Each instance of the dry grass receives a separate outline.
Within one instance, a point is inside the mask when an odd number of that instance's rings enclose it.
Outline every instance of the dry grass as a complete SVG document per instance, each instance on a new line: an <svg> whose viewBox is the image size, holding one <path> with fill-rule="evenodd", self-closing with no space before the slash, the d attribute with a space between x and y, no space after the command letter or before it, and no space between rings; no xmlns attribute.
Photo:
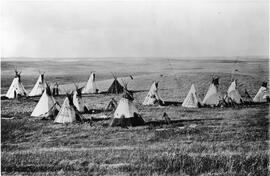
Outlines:
<svg viewBox="0 0 270 176"><path fill-rule="evenodd" d="M64 125L55 124L51 121L44 121L30 116L37 99L25 100L2 100L1 105L2 117L16 117L12 120L1 120L1 146L2 174L7 175L21 174L32 175L141 175L269 175L269 104L248 106L236 108L218 108L188 109L177 106L162 107L154 106L141 106L142 102L152 81L158 76L154 74L150 77L142 76L136 77L134 82L129 84L130 88L143 91L135 93L135 103L146 122L161 120L162 113L166 112L172 120L179 120L177 124L153 126L155 125L136 127L127 129L107 127L110 121L95 122L91 127L89 123ZM196 83L201 99L205 93L211 73L178 73L161 81L161 94L164 99L175 101L182 101L191 84ZM88 106L95 108L103 108L113 95L92 95L83 97ZM238 79L245 84L246 88L254 95L259 86L256 76L238 75ZM226 91L230 75L225 73L218 73L221 77L221 88L222 92ZM63 103L63 97L56 97L59 102ZM121 97L116 95L117 100Z"/></svg>

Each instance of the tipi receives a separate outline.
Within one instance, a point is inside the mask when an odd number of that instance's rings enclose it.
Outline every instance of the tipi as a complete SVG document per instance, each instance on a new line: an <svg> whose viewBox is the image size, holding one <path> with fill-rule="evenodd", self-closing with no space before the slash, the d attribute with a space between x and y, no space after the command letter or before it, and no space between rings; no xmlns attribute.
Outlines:
<svg viewBox="0 0 270 176"><path fill-rule="evenodd" d="M137 126L142 125L145 123L142 117L138 114L138 110L137 109L133 103L134 97L133 99L133 94L127 90L127 87L125 87L124 93L118 104L118 105L114 113L114 117L112 121L110 126L120 126L124 127L131 126Z"/></svg>
<svg viewBox="0 0 270 176"><path fill-rule="evenodd" d="M112 74L114 78L114 80L110 87L109 88L107 92L108 93L110 93L119 94L124 92L124 88L118 81L116 76L114 75L116 74Z"/></svg>
<svg viewBox="0 0 270 176"><path fill-rule="evenodd" d="M141 104L146 105L154 105L156 103L160 103L160 102L164 103L163 99L160 96L158 92L158 82L154 82L151 86L151 87L143 103Z"/></svg>
<svg viewBox="0 0 270 176"><path fill-rule="evenodd" d="M10 99L13 98L15 98L19 96L27 96L27 93L22 83L21 82L21 72L18 72L15 68L15 76L6 94L6 97Z"/></svg>
<svg viewBox="0 0 270 176"><path fill-rule="evenodd" d="M268 102L270 99L270 93L268 88L267 87L267 83L265 82L263 82L261 87L253 99L254 102Z"/></svg>
<svg viewBox="0 0 270 176"><path fill-rule="evenodd" d="M64 101L62 106L57 116L54 121L56 123L71 123L77 121L83 121L84 118L83 117L78 111L74 105L73 103L72 96L71 94L67 94L67 96Z"/></svg>
<svg viewBox="0 0 270 176"><path fill-rule="evenodd" d="M29 96L38 96L42 95L42 94L46 87L46 84L44 78L44 74L46 73L40 73L40 74L38 78L36 83L33 88L29 94Z"/></svg>
<svg viewBox="0 0 270 176"><path fill-rule="evenodd" d="M79 87L75 84L76 89L73 93L73 103L75 107L76 107L79 112L83 112L88 111L87 107L86 107L82 98L82 89L84 88L77 88Z"/></svg>
<svg viewBox="0 0 270 176"><path fill-rule="evenodd" d="M31 116L36 117L47 117L53 115L54 111L57 111L57 113L60 109L60 107L52 95L49 85L46 84L46 88L41 97L39 100L38 104L37 104L32 113Z"/></svg>
<svg viewBox="0 0 270 176"><path fill-rule="evenodd" d="M200 100L198 96L197 97L197 92L195 88L194 84L192 84L190 89L187 95L182 104L183 107L192 108L196 108L200 106Z"/></svg>
<svg viewBox="0 0 270 176"><path fill-rule="evenodd" d="M218 90L219 80L218 76L217 78L212 78L212 82L204 98L202 103L206 105L216 106L219 105L219 104L222 99L222 97L219 91Z"/></svg>
<svg viewBox="0 0 270 176"><path fill-rule="evenodd" d="M117 107L117 101L113 98L112 98L107 105L105 109L107 111L114 111Z"/></svg>
<svg viewBox="0 0 270 176"><path fill-rule="evenodd" d="M238 104L242 103L242 98L238 90L237 85L237 80L236 80L232 81L232 82L228 89L227 94L226 96L231 99L231 101Z"/></svg>
<svg viewBox="0 0 270 176"><path fill-rule="evenodd" d="M91 73L88 81L85 87L82 89L82 93L98 93L98 91L95 81L95 74L93 73Z"/></svg>

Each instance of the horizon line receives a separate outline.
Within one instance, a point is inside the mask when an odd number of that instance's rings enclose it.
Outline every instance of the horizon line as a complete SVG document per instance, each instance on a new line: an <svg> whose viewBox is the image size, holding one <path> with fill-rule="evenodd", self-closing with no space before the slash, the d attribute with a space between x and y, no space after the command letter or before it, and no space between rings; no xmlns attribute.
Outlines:
<svg viewBox="0 0 270 176"><path fill-rule="evenodd" d="M245 58L256 57L260 57L257 59L265 59L269 58L269 55L248 55L244 56L243 55L239 56L118 56L96 56L98 57L90 56L82 56L76 57L58 56L41 57L23 56L1 56L1 59L40 59L79 59L103 59L101 58L113 59L120 58L118 59L125 58L142 58L140 59L147 58L153 58L166 59L170 58L175 59L196 58L236 58L234 59L241 58Z"/></svg>

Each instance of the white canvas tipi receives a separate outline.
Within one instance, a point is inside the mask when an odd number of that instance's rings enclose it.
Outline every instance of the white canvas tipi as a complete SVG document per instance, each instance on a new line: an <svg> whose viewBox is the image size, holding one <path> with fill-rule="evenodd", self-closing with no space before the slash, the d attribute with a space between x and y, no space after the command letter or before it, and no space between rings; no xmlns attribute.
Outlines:
<svg viewBox="0 0 270 176"><path fill-rule="evenodd" d="M261 87L253 99L254 102L267 102L270 98L270 93L268 88L267 87L267 83L265 82L264 81Z"/></svg>
<svg viewBox="0 0 270 176"><path fill-rule="evenodd" d="M151 86L151 87L143 103L141 104L146 105L154 105L156 103L160 101L164 102L160 96L158 92L158 82L154 82Z"/></svg>
<svg viewBox="0 0 270 176"><path fill-rule="evenodd" d="M32 113L31 116L36 117L45 117L49 112L50 111L55 107L59 112L60 108L60 107L56 102L54 98L51 93L50 88L51 87L47 86L45 91L43 93L38 103Z"/></svg>
<svg viewBox="0 0 270 176"><path fill-rule="evenodd" d="M40 74L38 78L36 83L33 88L29 94L29 96L38 96L42 95L42 94L46 87L46 84L44 78L44 73L40 73Z"/></svg>
<svg viewBox="0 0 270 176"><path fill-rule="evenodd" d="M21 82L21 72L19 73L16 69L15 72L15 77L12 82L11 85L8 90L5 96L10 99L15 98L19 96L27 96L27 92L24 87L22 83Z"/></svg>
<svg viewBox="0 0 270 176"><path fill-rule="evenodd" d="M95 81L95 74L93 73L92 72L87 83L85 87L83 88L82 93L97 93L98 91Z"/></svg>
<svg viewBox="0 0 270 176"><path fill-rule="evenodd" d="M111 123L111 126L137 126L142 125L144 124L144 120L142 118L139 114L138 111L133 102L133 98L134 100L132 93L125 89L124 95L123 96L120 100L116 109L114 113L114 117Z"/></svg>
<svg viewBox="0 0 270 176"><path fill-rule="evenodd" d="M73 105L72 96L73 95L68 94L64 101L58 114L54 121L56 123L71 123L77 121L82 121L83 119L83 118L76 109L77 108Z"/></svg>
<svg viewBox="0 0 270 176"><path fill-rule="evenodd" d="M200 100L198 96L197 95L197 94L194 84L192 84L190 89L187 95L182 104L183 107L191 108L195 108L199 106Z"/></svg>
<svg viewBox="0 0 270 176"><path fill-rule="evenodd" d="M234 80L229 87L227 92L227 96L234 102L238 104L239 104L243 101L242 100L241 96L237 88L237 82L238 81Z"/></svg>
<svg viewBox="0 0 270 176"><path fill-rule="evenodd" d="M134 113L138 113L138 111L136 107L135 106L132 101L129 101L129 100L125 98L121 98L116 109L114 114L114 118L121 118L121 116L125 116L123 117L128 118L134 117Z"/></svg>
<svg viewBox="0 0 270 176"><path fill-rule="evenodd" d="M202 103L205 105L217 106L220 102L222 99L222 97L219 91L218 90L218 83L219 85L218 80L220 78L213 78L212 82L204 98Z"/></svg>
<svg viewBox="0 0 270 176"><path fill-rule="evenodd" d="M82 88L78 88L75 84L76 89L73 93L73 103L75 107L76 107L79 112L85 112L86 108L87 109L84 102L82 98L82 92L81 94Z"/></svg>

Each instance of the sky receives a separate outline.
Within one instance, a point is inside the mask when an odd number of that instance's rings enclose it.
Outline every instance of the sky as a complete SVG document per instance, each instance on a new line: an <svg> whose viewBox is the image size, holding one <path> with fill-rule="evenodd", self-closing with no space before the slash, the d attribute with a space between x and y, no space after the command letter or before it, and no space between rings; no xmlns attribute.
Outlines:
<svg viewBox="0 0 270 176"><path fill-rule="evenodd" d="M72 1L54 0L31 1L21 0L3 0L1 14L1 57L8 57L124 57L206 57L223 56L227 57L236 56L269 56L269 8L268 1L260 0L181 0L176 1L168 0L147 0L110 0Z"/></svg>

